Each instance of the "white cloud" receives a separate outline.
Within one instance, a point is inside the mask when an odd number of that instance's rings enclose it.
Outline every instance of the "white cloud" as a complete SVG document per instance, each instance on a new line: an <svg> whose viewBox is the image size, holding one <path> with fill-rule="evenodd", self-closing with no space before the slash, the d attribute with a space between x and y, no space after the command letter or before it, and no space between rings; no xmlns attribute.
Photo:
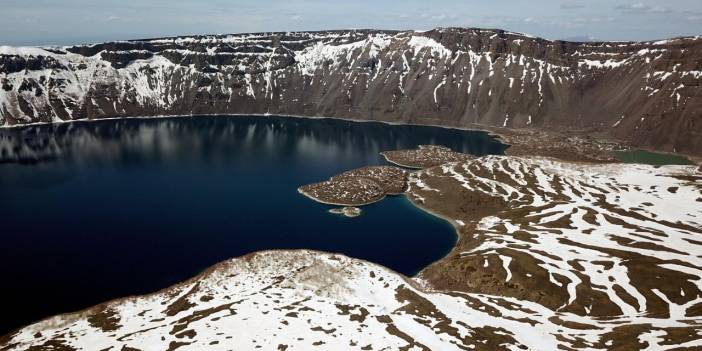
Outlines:
<svg viewBox="0 0 702 351"><path fill-rule="evenodd" d="M649 11L649 12L654 13L669 13L673 12L672 9L668 8L658 7L652 7Z"/></svg>
<svg viewBox="0 0 702 351"><path fill-rule="evenodd" d="M571 10L572 9L580 9L585 7L584 5L578 2L572 1L566 1L568 2L561 3L560 8L563 9Z"/></svg>
<svg viewBox="0 0 702 351"><path fill-rule="evenodd" d="M575 36L571 36L560 39L560 40L574 42L592 42L599 41L597 38L589 35L573 35Z"/></svg>
<svg viewBox="0 0 702 351"><path fill-rule="evenodd" d="M588 27L598 24L612 22L616 19L610 16L594 16L590 17L584 16L569 18L552 18L528 17L521 20L526 24L552 27L557 28L576 29Z"/></svg>
<svg viewBox="0 0 702 351"><path fill-rule="evenodd" d="M669 8L657 6L653 6L639 2L635 3L616 5L615 9L628 13L637 14L664 13L669 13L673 11Z"/></svg>
<svg viewBox="0 0 702 351"><path fill-rule="evenodd" d="M573 21L577 23L582 23L586 24L597 23L610 22L614 21L614 17L578 17L573 20Z"/></svg>
<svg viewBox="0 0 702 351"><path fill-rule="evenodd" d="M140 18L134 17L123 17L121 16L112 15L99 19L98 20L98 21L103 22L126 23L131 23L140 22L144 21Z"/></svg>
<svg viewBox="0 0 702 351"><path fill-rule="evenodd" d="M702 21L702 11L689 11L685 13L686 17L687 20L693 22Z"/></svg>
<svg viewBox="0 0 702 351"><path fill-rule="evenodd" d="M398 15L398 18L403 19L420 19L427 22L456 22L459 18L459 16L451 14L451 15L444 13L429 13L425 12L420 14L414 14L402 13ZM463 22L467 19L463 19L462 22Z"/></svg>

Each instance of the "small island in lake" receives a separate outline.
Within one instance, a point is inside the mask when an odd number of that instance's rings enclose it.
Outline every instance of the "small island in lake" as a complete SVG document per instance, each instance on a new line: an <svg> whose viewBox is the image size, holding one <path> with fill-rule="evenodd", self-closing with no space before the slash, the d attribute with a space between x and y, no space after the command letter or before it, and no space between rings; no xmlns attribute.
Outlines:
<svg viewBox="0 0 702 351"><path fill-rule="evenodd" d="M360 216L362 211L360 208L356 207L344 206L346 207L337 208L333 208L329 210L330 213L335 214L342 215L346 217L352 218Z"/></svg>
<svg viewBox="0 0 702 351"><path fill-rule="evenodd" d="M338 174L326 181L305 185L298 188L300 193L316 201L326 204L345 206L360 206L370 204L381 200L387 195L403 194L407 187L408 176L406 171L400 168L392 166L367 166Z"/></svg>

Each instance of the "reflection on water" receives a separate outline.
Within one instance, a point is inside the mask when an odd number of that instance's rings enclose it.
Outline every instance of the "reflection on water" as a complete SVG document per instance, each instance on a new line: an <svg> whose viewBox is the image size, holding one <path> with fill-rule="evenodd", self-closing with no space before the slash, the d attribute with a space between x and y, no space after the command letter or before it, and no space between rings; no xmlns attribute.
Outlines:
<svg viewBox="0 0 702 351"><path fill-rule="evenodd" d="M135 161L152 160L168 160L185 156L198 159L205 157L212 161L229 158L228 151L232 147L240 151L279 151L280 144L284 146L282 157L297 155L313 156L333 160L351 152L364 154L405 147L420 138L426 143L437 144L449 142L456 151L480 154L495 153L498 144L483 133L466 132L474 135L457 143L446 140L444 136L455 134L454 130L431 128L419 126L392 126L379 123L364 123L325 119L312 119L277 117L199 117L193 118L128 119L40 125L0 130L0 163L36 163L54 160L59 158L79 164L85 162L114 162L137 157Z"/></svg>
<svg viewBox="0 0 702 351"><path fill-rule="evenodd" d="M196 117L184 118L116 120L35 126L0 130L0 215L3 224L0 239L0 274L7 283L0 290L3 316L0 320L0 333L52 314L76 310L117 297L154 291L191 277L203 269L222 260L265 249L307 248L340 253L376 262L410 275L446 254L454 244L455 234L449 224L415 209L402 195L365 207L362 216L354 219L327 214L328 207L297 194L297 187L355 167L385 163L378 153L387 149L410 148L422 144L442 144L457 150L476 154L502 153L504 147L484 133L425 127L359 123L336 120L271 117Z"/></svg>

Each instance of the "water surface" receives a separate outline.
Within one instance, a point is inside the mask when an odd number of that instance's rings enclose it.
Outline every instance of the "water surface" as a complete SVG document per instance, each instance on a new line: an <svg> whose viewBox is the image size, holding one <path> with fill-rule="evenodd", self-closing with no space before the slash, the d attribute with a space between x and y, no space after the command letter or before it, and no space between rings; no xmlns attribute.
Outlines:
<svg viewBox="0 0 702 351"><path fill-rule="evenodd" d="M614 153L621 162L628 163L637 163L660 166L661 165L689 165L693 164L689 159L681 155L651 152L643 150L629 150L625 151L618 151Z"/></svg>
<svg viewBox="0 0 702 351"><path fill-rule="evenodd" d="M260 250L305 248L336 252L382 264L410 276L446 254L455 243L455 233L449 224L412 206L404 196L391 197L363 208L362 216L352 219L327 213L329 206L316 203L297 193L297 186L326 179L339 172L364 165L385 163L378 153L385 150L415 147L421 144L438 144L478 155L502 153L505 147L484 133L416 126L393 126L377 123L358 123L338 120L273 117L198 117L189 118L131 119L35 126L0 130L0 274L3 278L0 334L49 315L77 310L117 297L152 292L184 280L222 260Z"/></svg>

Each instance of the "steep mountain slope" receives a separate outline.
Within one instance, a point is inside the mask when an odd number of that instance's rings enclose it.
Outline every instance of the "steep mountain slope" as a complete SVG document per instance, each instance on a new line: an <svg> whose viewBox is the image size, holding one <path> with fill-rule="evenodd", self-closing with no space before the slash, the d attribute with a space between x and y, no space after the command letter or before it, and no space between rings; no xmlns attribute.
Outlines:
<svg viewBox="0 0 702 351"><path fill-rule="evenodd" d="M599 43L576 43L546 40L506 31L450 28L421 32L376 31L372 30L224 35L151 39L49 49L0 47L0 123L4 125L124 116L146 116L170 114L263 113L338 117L465 127L479 125L581 132L599 135L645 147L702 155L702 37L682 38L653 42Z"/></svg>

